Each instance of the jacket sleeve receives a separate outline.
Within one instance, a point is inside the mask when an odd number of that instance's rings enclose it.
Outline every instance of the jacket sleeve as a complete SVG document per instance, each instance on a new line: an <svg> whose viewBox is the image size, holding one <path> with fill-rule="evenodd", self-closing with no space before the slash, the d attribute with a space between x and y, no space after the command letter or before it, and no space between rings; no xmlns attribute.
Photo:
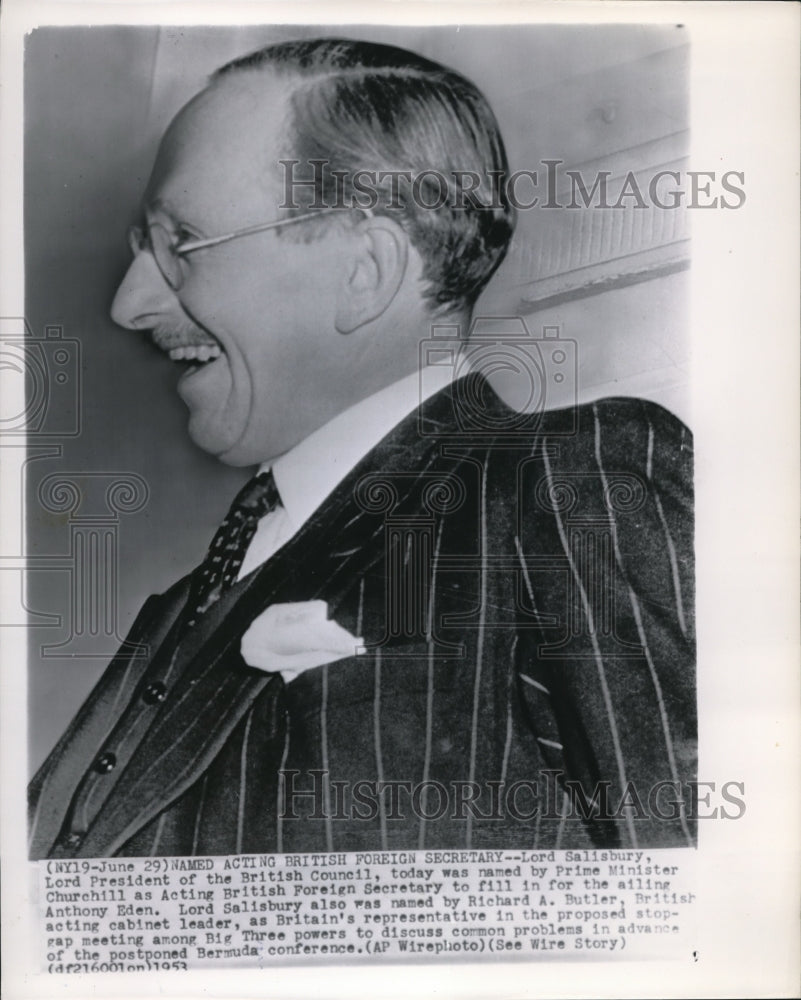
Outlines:
<svg viewBox="0 0 801 1000"><path fill-rule="evenodd" d="M565 793L588 814L595 843L649 846L685 846L695 844L696 832L692 812L692 783L696 777L697 736L694 617L693 458L691 433L679 420L657 405L635 399L608 399L581 408L578 430L569 440L542 439L537 481L527 493L523 541L526 551L551 552L560 559L559 586L535 576L531 598L544 620L558 625L520 634L522 668L531 683L522 685L521 694L531 725L555 745L553 767L564 770Z"/></svg>

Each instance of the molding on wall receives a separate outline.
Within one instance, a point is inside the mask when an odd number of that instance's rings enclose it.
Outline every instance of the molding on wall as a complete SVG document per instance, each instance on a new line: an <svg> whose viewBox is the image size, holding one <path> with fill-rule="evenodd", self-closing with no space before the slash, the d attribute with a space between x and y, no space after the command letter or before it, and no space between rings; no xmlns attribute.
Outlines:
<svg viewBox="0 0 801 1000"><path fill-rule="evenodd" d="M538 208L522 213L515 242L513 271L507 277L507 288L514 293L523 312L575 298L580 298L678 271L690 266L690 230L685 188L687 132L682 132L573 167L560 167L554 199L562 208ZM672 204L672 190L683 190L683 202L676 208L664 208L658 204ZM580 175L585 193L567 176L568 169ZM599 187L592 196L593 186L602 171L605 196ZM668 170L682 178L678 184L672 176L657 176Z"/></svg>

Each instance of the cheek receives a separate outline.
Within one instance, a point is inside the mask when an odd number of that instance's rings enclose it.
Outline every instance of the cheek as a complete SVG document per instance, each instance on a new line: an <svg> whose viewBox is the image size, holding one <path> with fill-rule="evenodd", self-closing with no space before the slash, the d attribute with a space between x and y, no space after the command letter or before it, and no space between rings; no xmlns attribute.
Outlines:
<svg viewBox="0 0 801 1000"><path fill-rule="evenodd" d="M234 332L243 326L250 327L275 315L284 315L288 304L293 298L287 291L296 287L296 279L292 276L282 278L272 269L254 267L254 261L248 257L243 260L219 252L213 262L210 256L199 263L186 278L181 293L189 312L214 333L215 327L226 328Z"/></svg>
<svg viewBox="0 0 801 1000"><path fill-rule="evenodd" d="M336 277L332 260L309 251L318 245L279 243L274 254L258 259L234 246L214 248L186 278L182 294L191 315L221 341L236 369L237 363L267 365L259 375L275 382L275 370L296 368L301 359L312 360L318 338L333 326L336 304Z"/></svg>

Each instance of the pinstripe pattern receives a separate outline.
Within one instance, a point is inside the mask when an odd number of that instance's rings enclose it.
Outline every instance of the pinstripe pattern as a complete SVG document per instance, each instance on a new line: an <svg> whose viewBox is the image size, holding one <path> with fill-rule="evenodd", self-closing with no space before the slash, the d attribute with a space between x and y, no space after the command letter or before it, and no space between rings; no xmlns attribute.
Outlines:
<svg viewBox="0 0 801 1000"><path fill-rule="evenodd" d="M546 687L532 678L525 674L521 673L519 675L522 680L539 691L547 695L551 694Z"/></svg>
<svg viewBox="0 0 801 1000"><path fill-rule="evenodd" d="M151 857L156 855L161 838L166 818L166 814L162 813L158 821L154 838L150 851L150 855Z"/></svg>
<svg viewBox="0 0 801 1000"><path fill-rule="evenodd" d="M610 733L613 743L618 775L621 787L625 787L627 783L626 770L622 752L616 719L608 686L604 664L596 634L592 611L584 586L573 560L564 526L558 510L554 510L554 516L560 540L581 600L584 612L586 616L601 692L607 715ZM553 474L547 448L546 438L542 440L542 456L547 478L549 490L553 490L554 486ZM632 817L629 811L626 816L627 825L632 846L638 846L637 836Z"/></svg>
<svg viewBox="0 0 801 1000"><path fill-rule="evenodd" d="M513 706L512 701L514 689L514 666L519 636L515 635L510 656L510 662L507 680L506 693L506 730L500 776L500 781L505 783L507 774L512 741L513 725Z"/></svg>
<svg viewBox="0 0 801 1000"><path fill-rule="evenodd" d="M184 746L196 731L208 747L214 745L210 738L214 736L214 725L223 726L227 720L241 718L242 710L240 692L237 685L230 685L227 691L222 685L217 690L217 699L212 717L207 713L198 713L179 735L173 738L171 746L165 734L166 746L158 751L148 762L140 781L144 784L149 777L148 787L147 810L142 806L139 811L139 816L145 816L150 820L157 810L153 777L163 774L164 768L158 769L162 761L175 760L175 750ZM187 754L169 773L171 787L184 787L204 761ZM110 852L116 852L134 832L136 820L128 819L124 826L119 827L116 836L110 843ZM128 802L136 802L136 782L132 781L128 784L132 794L117 807L120 811L128 812L131 808ZM108 823L110 810L106 809L103 819ZM92 845L92 840L88 836L84 845Z"/></svg>
<svg viewBox="0 0 801 1000"><path fill-rule="evenodd" d="M29 821L29 833L27 847L29 856L33 857L34 851L34 844L39 825L41 809L43 798L40 793L37 799L33 813Z"/></svg>
<svg viewBox="0 0 801 1000"><path fill-rule="evenodd" d="M129 664L125 670L123 677L119 685L110 709L110 715L115 715L121 703L124 691L125 691L128 685L128 681L131 675L133 669L132 664Z"/></svg>
<svg viewBox="0 0 801 1000"><path fill-rule="evenodd" d="M199 839L202 827L202 822L208 779L208 775L204 775L201 782L201 789L200 800L197 807L194 822L192 844L192 855L198 854L198 849Z"/></svg>
<svg viewBox="0 0 801 1000"><path fill-rule="evenodd" d="M541 822L542 812L538 810L535 817L535 825L533 833L533 841L531 845L532 849L537 849L540 845Z"/></svg>
<svg viewBox="0 0 801 1000"><path fill-rule="evenodd" d="M470 739L469 780L471 784L475 781L479 713L485 632L487 595L487 524L486 493L490 454L488 450L485 456L481 476L480 509L480 556L481 560L480 577L480 599L479 622L473 686L473 702ZM472 841L473 813L468 809L466 820L466 846L470 848Z"/></svg>
<svg viewBox="0 0 801 1000"><path fill-rule="evenodd" d="M532 607L532 611L535 617L539 617L536 605L534 593L525 558L520 542L519 538L516 534L514 540L516 549L521 566L523 577Z"/></svg>
<svg viewBox="0 0 801 1000"><path fill-rule="evenodd" d="M246 811L247 787L248 745L253 718L253 710L247 714L245 729L243 737L239 763L240 773L238 792L237 824L236 841L236 854L242 853L243 835Z"/></svg>
<svg viewBox="0 0 801 1000"><path fill-rule="evenodd" d="M328 734L328 717L329 666L325 664L322 669L322 693L319 718L323 777L323 802L325 815L326 847L328 851L333 851L333 834L330 803L330 793L329 776L330 772Z"/></svg>
<svg viewBox="0 0 801 1000"><path fill-rule="evenodd" d="M677 620L682 633L687 638L687 628L680 583L676 550L667 522L659 493L653 481L653 456L654 432L652 423L648 421L648 439L646 469L646 476L664 534L666 548L671 568L671 573L676 605Z"/></svg>
<svg viewBox="0 0 801 1000"><path fill-rule="evenodd" d="M563 749L563 745L555 741L551 740L541 737L536 737L537 741L541 744L561 751Z"/></svg>
<svg viewBox="0 0 801 1000"><path fill-rule="evenodd" d="M167 637L181 606L180 587L169 604L152 605L140 628L155 652L144 664L118 664L60 745L63 762L48 761L36 783L31 812L41 828L34 841L58 857L140 852L225 854L244 850L334 850L330 781L354 782L374 768L379 780L505 782L536 779L543 767L564 769L564 777L626 785L629 772L641 783L694 777L691 577L691 508L682 478L690 467L691 439L678 422L651 404L611 400L580 408L567 437L558 412L518 446L475 441L449 449L419 437L419 428L453 428L452 400L446 395L400 427L271 561L231 589L179 645ZM414 636L386 639L386 518L356 508L353 489L365 470L401 474L398 495L403 519L424 513L422 492L428 470L470 482L467 503L439 516L428 569L425 615ZM614 519L609 549L625 627L647 654L620 662L601 645L586 578L571 545L572 519L534 503L534 489L542 478L551 491L561 476L576 474L578 504L568 517L597 516L599 499L611 480L605 468L633 470L648 481L648 509ZM537 811L531 821L492 825L467 809L462 818L391 818L382 796L375 828L338 817L337 849L438 846L570 847L621 842L567 816L564 796L559 821ZM253 618L272 602L325 599L331 615L375 652L315 668L286 686L241 664L237 639ZM286 770L299 774L298 788L309 787L309 769L324 770L325 824L281 818ZM77 813L91 825L79 848L55 845L69 795L52 798L53 781L71 780ZM681 841L681 823L638 825L627 814L625 839L661 847ZM99 748L137 747L127 740L128 726L139 726L141 746L110 775L86 775ZM559 646L550 628L564 619L565 600L574 601L584 627L572 647ZM153 678L171 681L164 705L142 709L137 692ZM516 628L519 579L526 589L521 628ZM594 563L592 586L608 585L600 562ZM513 490L522 507L498 501ZM75 762L67 762L69 746L79 747ZM621 563L636 560L627 579ZM408 546L399 558L412 567ZM693 834L683 816L685 842Z"/></svg>
<svg viewBox="0 0 801 1000"><path fill-rule="evenodd" d="M114 808L104 805L103 822L115 824L118 835L109 843L108 852L113 853L127 840L135 825L141 826L143 818L149 820L159 811L164 796L170 789L184 785L203 763L203 758L194 753L183 753L183 760L178 756L187 746L197 742L208 747L212 745L216 732L240 717L248 705L241 702L245 680L230 674L208 694L203 686L222 655L221 651L195 673L190 685L165 705L158 727L153 727L148 733L150 754L135 759L126 773L126 795L117 797ZM84 810L86 797L91 799L98 787L90 770L88 795L82 796L80 787L77 798L80 806ZM169 676L178 663L180 650L172 649L165 676ZM127 712L133 709L135 717L141 715L140 702L135 698ZM183 706L188 722L177 723L173 721ZM203 642L204 630L198 626L193 638L196 643ZM91 855L93 830L86 838L84 849ZM166 773L162 765L169 760L175 765ZM170 633L175 636L176 626L174 621ZM258 681L261 686L267 683L266 679ZM157 728L159 737L152 738ZM212 611L206 616L212 620Z"/></svg>
<svg viewBox="0 0 801 1000"><path fill-rule="evenodd" d="M92 814L92 806L102 789L100 784L95 778L88 790L87 794L79 801L75 814L80 829L86 829L89 824L89 819Z"/></svg>
<svg viewBox="0 0 801 1000"><path fill-rule="evenodd" d="M440 519L432 558L431 577L426 628L427 664L425 722L425 744L422 775L423 790L421 800L421 814L419 824L418 849L423 849L425 844L428 786L431 765L433 730L434 684L434 651L433 634L436 604L437 574L445 519Z"/></svg>
<svg viewBox="0 0 801 1000"><path fill-rule="evenodd" d="M122 702L130 699L144 671L147 661L131 658L128 649L140 646L151 649L157 648L180 612L186 591L186 582L180 581L162 596L148 598L134 621L124 646L114 658L95 688L32 781L29 790L30 812L30 857L41 857L47 855L71 805L70 799L85 767L108 737Z"/></svg>
<svg viewBox="0 0 801 1000"><path fill-rule="evenodd" d="M365 580L363 574L360 579L358 605L356 623L356 637L363 637L364 600Z"/></svg>
<svg viewBox="0 0 801 1000"><path fill-rule="evenodd" d="M170 681L174 674L176 666L179 660L179 647L176 646L172 653L167 667L164 673L164 679L165 683Z"/></svg>
<svg viewBox="0 0 801 1000"><path fill-rule="evenodd" d="M381 738L381 651L379 647L375 652L374 663L374 684L373 717L374 745L376 771L379 787L382 787L385 779ZM386 849L388 845L387 834L387 821L385 812L383 796L379 794L378 802L381 842L381 847Z"/></svg>
<svg viewBox="0 0 801 1000"><path fill-rule="evenodd" d="M276 807L276 849L278 853L283 853L283 804L285 796L285 786L286 780L284 771L286 766L290 744L290 724L287 718L287 722L281 758L278 771L278 787Z"/></svg>
<svg viewBox="0 0 801 1000"><path fill-rule="evenodd" d="M562 809L560 813L560 820L558 825L556 838L554 848L557 850L561 849L561 845L564 837L565 830L566 818L570 810L570 799L565 791L562 800Z"/></svg>
<svg viewBox="0 0 801 1000"><path fill-rule="evenodd" d="M91 818L97 810L94 806L95 801L104 792L100 783L95 779L89 784L84 796L79 799L75 812L76 818L80 817L79 824L81 829L87 829L90 824ZM164 673L165 682L169 680L174 670L178 657L178 651L174 650ZM123 686L121 685L114 700L112 711L119 705ZM140 704L132 707L144 716L146 710L144 706Z"/></svg>
<svg viewBox="0 0 801 1000"><path fill-rule="evenodd" d="M672 739L661 686L653 660L644 626L639 602L630 582L621 555L618 537L618 529L613 507L609 504L609 518L616 564L625 584L629 598L634 619L655 693L670 771L671 780L678 783L679 779ZM608 481L601 454L601 428L597 410L597 406L593 406L595 449L595 456L604 491L608 493ZM689 845L693 844L693 839L688 829L683 807L682 806L680 821Z"/></svg>
<svg viewBox="0 0 801 1000"><path fill-rule="evenodd" d="M249 689L253 698L268 682L268 676L259 677L255 682L243 676L239 682L237 674L226 673L219 675L218 669L224 649L207 658L194 673L192 683L171 700L162 718L160 730L166 737L163 750L151 755L139 780L143 782L149 780L154 794L164 795L165 787L152 777L170 756L175 758L175 750L188 744L203 723L210 727L205 745L211 747L218 728L229 727L237 717L235 706L241 703L242 689ZM330 787L328 783L328 730L326 722L327 682L327 668L323 668L324 697L321 715L323 754L323 789L326 814L326 849L333 850L330 803ZM186 640L185 657L203 648L205 635L209 630L207 623L216 614L220 618L224 613L228 596L237 589L233 589L222 596ZM186 752L183 763L170 773L167 789L180 788L197 765L198 759ZM182 731L178 740L174 738L175 727L169 721L178 713L192 715L193 722ZM134 796L119 803L119 811L130 812ZM383 534L383 525L379 524L370 536L370 542L379 540ZM347 558L338 567L340 576L349 563ZM120 831L120 842L127 838L128 826ZM434 462L436 455L431 455L425 466L425 470ZM210 714L206 709L211 704L220 709ZM249 596L248 587L243 585L244 599ZM361 518L350 518L349 525ZM104 819L115 815L107 812ZM286 547L281 554L286 556Z"/></svg>
<svg viewBox="0 0 801 1000"><path fill-rule="evenodd" d="M207 723L207 719L199 717L189 723L176 737L175 744L177 745L187 740L194 730L200 728ZM162 760L171 754L171 747L165 747L152 761L149 768L151 771L157 769ZM233 693L229 693L229 704L223 703L219 706L221 713L225 713L235 702L235 697ZM187 762L187 768L192 766Z"/></svg>

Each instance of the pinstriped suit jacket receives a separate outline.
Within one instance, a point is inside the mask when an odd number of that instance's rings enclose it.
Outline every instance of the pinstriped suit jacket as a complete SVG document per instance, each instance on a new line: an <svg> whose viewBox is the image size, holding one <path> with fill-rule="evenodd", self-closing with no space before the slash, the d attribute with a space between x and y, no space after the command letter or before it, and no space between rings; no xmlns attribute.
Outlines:
<svg viewBox="0 0 801 1000"><path fill-rule="evenodd" d="M509 411L479 376L469 376L433 398L399 425L352 471L288 545L220 598L195 629L179 640L176 624L188 590L188 578L144 604L128 639L149 646L147 658L118 654L31 784L31 857L37 858L462 847L682 846L695 842L688 785L696 776L696 718L694 677L692 435L675 417L651 402L618 398L527 417ZM240 638L255 616L272 603L325 599L331 617L365 641L365 653L311 670L291 681L247 667L239 653Z"/></svg>

